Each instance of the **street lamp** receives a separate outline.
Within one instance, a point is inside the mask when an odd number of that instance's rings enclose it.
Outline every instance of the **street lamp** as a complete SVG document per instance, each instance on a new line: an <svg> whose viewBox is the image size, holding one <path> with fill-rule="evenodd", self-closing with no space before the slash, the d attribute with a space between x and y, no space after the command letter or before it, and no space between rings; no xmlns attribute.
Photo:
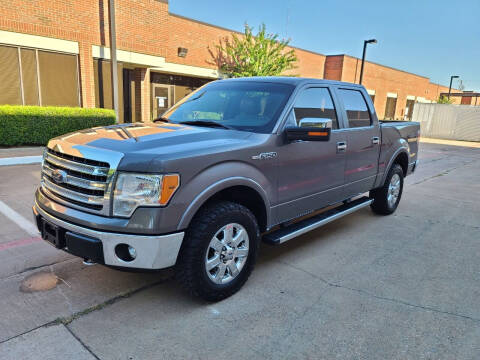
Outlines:
<svg viewBox="0 0 480 360"><path fill-rule="evenodd" d="M364 42L362 60L360 74L359 84L362 84L363 75L365 58L366 54L366 50L367 44L373 43L377 43L377 40L375 39L371 39L369 40L365 40Z"/></svg>
<svg viewBox="0 0 480 360"><path fill-rule="evenodd" d="M455 75L454 75L450 77L450 82L448 95L448 99L450 99L450 96L452 84L454 78L459 78L459 76Z"/></svg>

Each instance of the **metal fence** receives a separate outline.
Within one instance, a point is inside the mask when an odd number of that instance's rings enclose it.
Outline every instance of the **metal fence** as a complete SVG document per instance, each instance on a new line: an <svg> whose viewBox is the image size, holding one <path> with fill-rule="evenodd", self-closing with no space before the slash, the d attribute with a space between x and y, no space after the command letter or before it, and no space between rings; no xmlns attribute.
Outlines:
<svg viewBox="0 0 480 360"><path fill-rule="evenodd" d="M417 103L415 105L412 120L420 123L421 131L421 136L426 137L455 140L474 141L480 141L480 106L453 105L445 104L433 104Z"/></svg>

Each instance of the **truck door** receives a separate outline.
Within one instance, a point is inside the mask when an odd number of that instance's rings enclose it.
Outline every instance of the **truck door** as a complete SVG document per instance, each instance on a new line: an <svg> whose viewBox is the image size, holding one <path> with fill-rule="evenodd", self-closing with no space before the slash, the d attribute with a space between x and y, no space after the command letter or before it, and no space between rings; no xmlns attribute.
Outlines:
<svg viewBox="0 0 480 360"><path fill-rule="evenodd" d="M381 137L380 130L373 106L366 99L367 94L359 89L340 88L336 89L337 98L342 106L343 115L347 145L346 152L345 181L345 197L350 197L371 190L377 177Z"/></svg>
<svg viewBox="0 0 480 360"><path fill-rule="evenodd" d="M304 141L284 142L278 149L278 204L276 214L279 223L323 207L333 202L342 200L342 196L344 179L345 155L342 145L345 141L346 133L339 131L337 111L334 104L330 90L326 87L309 87L302 90L297 96L293 107L284 126L300 126L302 119L309 118L330 119L332 123L332 129L329 141Z"/></svg>

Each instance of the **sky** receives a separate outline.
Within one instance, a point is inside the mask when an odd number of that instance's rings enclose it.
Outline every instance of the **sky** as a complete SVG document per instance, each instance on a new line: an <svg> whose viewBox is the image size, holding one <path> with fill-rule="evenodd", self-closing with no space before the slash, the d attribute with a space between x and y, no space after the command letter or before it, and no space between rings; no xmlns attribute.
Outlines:
<svg viewBox="0 0 480 360"><path fill-rule="evenodd" d="M242 32L245 22L256 28L262 23L266 24L267 32L279 34L281 38L289 38L291 45L327 55L346 54L361 58L364 39L376 38L379 43L368 46L367 55L368 60L424 76L429 77L432 82L448 86L451 75L459 75L465 90L480 91L480 0L460 1L442 0L254 0L169 0L169 12ZM460 84L456 78L452 86L456 87Z"/></svg>

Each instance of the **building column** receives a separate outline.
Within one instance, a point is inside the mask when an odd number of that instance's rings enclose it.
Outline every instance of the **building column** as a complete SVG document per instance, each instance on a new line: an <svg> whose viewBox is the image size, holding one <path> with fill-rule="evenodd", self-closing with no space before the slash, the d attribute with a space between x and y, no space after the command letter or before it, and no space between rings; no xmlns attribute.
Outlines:
<svg viewBox="0 0 480 360"><path fill-rule="evenodd" d="M91 44L84 42L79 42L79 57L78 55L79 62L80 84L81 102L82 106L87 108L91 108L95 107L95 95L94 72L93 64L92 49Z"/></svg>
<svg viewBox="0 0 480 360"><path fill-rule="evenodd" d="M150 69L146 68L135 68L135 107L136 119L143 122L147 122L151 120L150 101L151 94L150 93L151 84L150 83Z"/></svg>

